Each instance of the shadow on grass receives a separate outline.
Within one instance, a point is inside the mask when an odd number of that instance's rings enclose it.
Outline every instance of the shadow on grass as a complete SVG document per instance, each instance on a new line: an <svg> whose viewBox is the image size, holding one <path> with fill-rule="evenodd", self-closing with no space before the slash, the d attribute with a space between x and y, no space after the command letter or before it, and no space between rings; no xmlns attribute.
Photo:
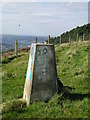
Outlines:
<svg viewBox="0 0 90 120"><path fill-rule="evenodd" d="M63 97L72 101L73 100L84 100L82 99L86 98L90 97L90 95L88 94L84 94L76 93L72 93L66 92L68 93L64 93L63 96Z"/></svg>
<svg viewBox="0 0 90 120"><path fill-rule="evenodd" d="M90 98L90 94L88 92L88 94L74 93L70 93L71 91L75 89L76 88L67 87L69 86L64 86L62 91L64 91L62 96L64 100L67 99L72 100L70 101L77 100L83 100L85 98Z"/></svg>
<svg viewBox="0 0 90 120"><path fill-rule="evenodd" d="M23 55L13 56L9 58L5 58L7 59L2 60L2 64L6 64L10 62L15 59L15 58L20 57L25 54L21 54Z"/></svg>
<svg viewBox="0 0 90 120"><path fill-rule="evenodd" d="M63 88L66 92L67 91L75 90L76 89L68 86L63 86Z"/></svg>

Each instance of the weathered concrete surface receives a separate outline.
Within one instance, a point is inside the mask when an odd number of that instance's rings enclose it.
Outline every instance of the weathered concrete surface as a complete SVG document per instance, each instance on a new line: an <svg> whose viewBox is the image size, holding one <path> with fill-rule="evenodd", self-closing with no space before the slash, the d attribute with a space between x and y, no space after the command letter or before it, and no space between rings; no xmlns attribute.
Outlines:
<svg viewBox="0 0 90 120"><path fill-rule="evenodd" d="M32 87L31 91L30 102L41 100L42 101L46 101L48 100L55 94L56 90L56 84L57 74L56 67L55 54L54 45L46 44L36 44L35 62L34 65L33 74ZM26 86L27 87L28 85L28 81ZM29 72L28 75L30 72L29 70ZM27 88L26 91L28 90Z"/></svg>
<svg viewBox="0 0 90 120"><path fill-rule="evenodd" d="M37 43L37 49L35 57L34 75L33 83L32 86L31 101L38 100L46 101L52 97L56 91L56 77L57 79L56 72L55 57L54 46L52 45L38 45Z"/></svg>

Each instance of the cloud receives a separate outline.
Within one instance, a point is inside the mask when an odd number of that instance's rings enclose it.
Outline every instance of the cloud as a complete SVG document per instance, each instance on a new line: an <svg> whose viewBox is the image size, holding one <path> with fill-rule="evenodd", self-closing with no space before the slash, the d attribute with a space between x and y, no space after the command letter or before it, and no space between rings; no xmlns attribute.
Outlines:
<svg viewBox="0 0 90 120"><path fill-rule="evenodd" d="M3 12L2 10L3 16L3 33L20 34L29 34L48 35L49 33L54 36L59 34L65 31L82 24L87 23L88 14L88 8L87 10L88 4L86 3L73 3L71 4L70 2L64 3L65 2L57 3L58 2L54 3L30 3L24 2L26 3L20 3L14 2L16 3L4 3L3 8ZM21 24L21 28L19 29L22 29L21 32L18 32L18 24Z"/></svg>

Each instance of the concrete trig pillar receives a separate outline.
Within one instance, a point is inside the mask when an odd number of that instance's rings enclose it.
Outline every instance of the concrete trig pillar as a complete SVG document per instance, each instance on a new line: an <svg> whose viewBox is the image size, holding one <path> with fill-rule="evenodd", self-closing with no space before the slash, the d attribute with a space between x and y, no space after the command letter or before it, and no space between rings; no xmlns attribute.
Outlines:
<svg viewBox="0 0 90 120"><path fill-rule="evenodd" d="M23 100L25 100L28 106L29 106L30 103L34 101L48 101L56 92L56 86L57 72L56 67L55 54L54 45L48 44L42 44L38 43L36 44L31 44L31 48L30 53L28 65L26 78L25 85L24 89Z"/></svg>

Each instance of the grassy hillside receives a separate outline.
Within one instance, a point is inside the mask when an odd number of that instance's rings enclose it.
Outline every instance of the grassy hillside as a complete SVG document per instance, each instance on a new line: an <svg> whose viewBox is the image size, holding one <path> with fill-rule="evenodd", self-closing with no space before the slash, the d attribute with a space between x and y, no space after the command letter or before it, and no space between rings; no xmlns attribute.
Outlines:
<svg viewBox="0 0 90 120"><path fill-rule="evenodd" d="M69 41L69 35L71 40L72 41L77 41L77 33L78 35L78 40L83 40L83 37L84 37L84 40L88 40L89 38L90 24L86 24L82 26L77 26L77 27L69 31L64 32L66 33L61 34L62 43L68 43ZM60 36L53 38L49 41L54 44L59 44L60 42ZM84 36L83 36L83 35L84 35Z"/></svg>
<svg viewBox="0 0 90 120"><path fill-rule="evenodd" d="M25 52L26 51L20 53L19 57L16 58L13 54L8 57L8 58L3 57L2 66L2 91L3 111L3 118L11 118L9 117L18 118L67 118L87 118L88 116L88 68L88 42L79 42L76 44L77 43L72 43L72 45L66 44L59 45L55 46L56 56L57 70L57 74L60 78L64 86L61 93L58 96L57 92L48 102L36 102L32 103L28 109L25 104L26 103L21 102L20 100L16 101L17 99L22 98L25 80L27 67L29 56L29 51Z"/></svg>

